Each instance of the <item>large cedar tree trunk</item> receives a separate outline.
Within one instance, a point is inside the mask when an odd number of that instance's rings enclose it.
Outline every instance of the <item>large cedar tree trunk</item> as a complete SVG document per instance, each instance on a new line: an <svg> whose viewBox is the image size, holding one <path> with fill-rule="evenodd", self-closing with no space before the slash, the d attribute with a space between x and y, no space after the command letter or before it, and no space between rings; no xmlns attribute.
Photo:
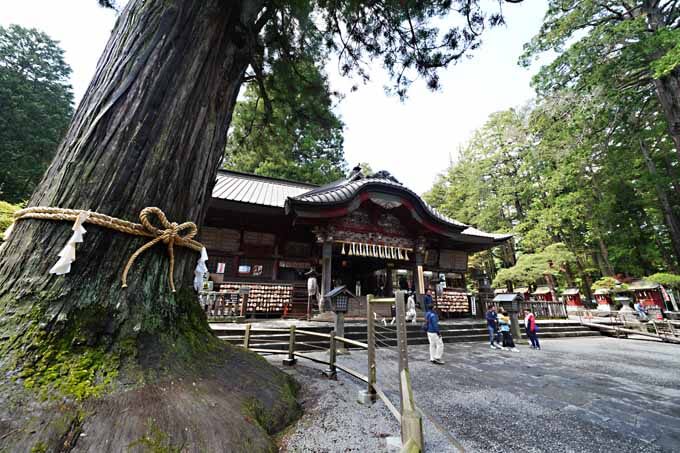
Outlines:
<svg viewBox="0 0 680 453"><path fill-rule="evenodd" d="M125 451L160 445L170 449L183 445L189 451L253 451L274 449L267 433L282 427L297 412L290 379L256 356L222 344L211 333L190 288L197 253L176 247L175 277L178 294L171 294L168 282L168 256L162 243L140 256L128 276L128 289L121 289L121 272L130 255L148 240L88 225L84 243L79 245L71 273L62 277L47 274L72 231L66 222L24 220L17 223L10 239L0 251L0 451L69 451ZM201 223L224 148L232 111L251 53L254 24L262 5L255 1L191 0L131 0L120 16L91 83L76 112L66 136L29 205L86 209L138 222L138 213L146 206L160 207L171 221Z"/></svg>
<svg viewBox="0 0 680 453"><path fill-rule="evenodd" d="M669 127L669 133L674 143L678 156L680 160L680 68L675 68L671 73L654 81L656 89L657 95L664 111Z"/></svg>
<svg viewBox="0 0 680 453"><path fill-rule="evenodd" d="M656 167L649 150L644 140L640 139L639 143L642 154L649 172L654 182L661 208L671 241L675 257L675 261L680 263L680 222L674 212L666 191L657 180L658 174Z"/></svg>

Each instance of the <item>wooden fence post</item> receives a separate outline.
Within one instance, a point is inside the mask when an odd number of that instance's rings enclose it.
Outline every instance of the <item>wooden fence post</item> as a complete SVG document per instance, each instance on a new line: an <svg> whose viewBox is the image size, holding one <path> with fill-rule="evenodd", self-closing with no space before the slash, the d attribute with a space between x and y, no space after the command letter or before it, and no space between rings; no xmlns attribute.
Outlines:
<svg viewBox="0 0 680 453"><path fill-rule="evenodd" d="M329 357L329 368L323 373L328 377L334 379L337 377L336 364L336 348L335 331L331 331L330 334Z"/></svg>
<svg viewBox="0 0 680 453"><path fill-rule="evenodd" d="M375 387L377 376L375 352L375 328L374 324L375 320L372 309L372 303L373 295L366 295L367 301L367 345L368 367L368 377L367 390L359 393L359 401L365 404L367 404L375 402L377 397Z"/></svg>
<svg viewBox="0 0 680 453"><path fill-rule="evenodd" d="M239 290L239 291L241 298L240 316L245 318L247 313L247 304L249 296L249 291L243 291Z"/></svg>
<svg viewBox="0 0 680 453"><path fill-rule="evenodd" d="M250 342L251 324L246 324L245 328L244 339L244 343L243 345L245 349L249 349Z"/></svg>
<svg viewBox="0 0 680 453"><path fill-rule="evenodd" d="M292 366L296 363L295 352L295 334L296 336L295 329L296 329L295 325L291 325L290 328L289 347L288 354L288 358L284 359L283 362L284 365Z"/></svg>
<svg viewBox="0 0 680 453"><path fill-rule="evenodd" d="M395 295L396 321L397 329L397 335L399 358L399 372L405 369L408 369L407 336L405 320L405 295L404 291L397 291Z"/></svg>
<svg viewBox="0 0 680 453"><path fill-rule="evenodd" d="M398 367L400 377L403 370L408 370L407 334L406 330L405 319L404 291L397 291L395 295L395 307L397 342L397 346L399 357ZM404 396L402 392L400 392L400 399L401 397L400 405L403 414L404 402Z"/></svg>
<svg viewBox="0 0 680 453"><path fill-rule="evenodd" d="M401 431L402 445L406 447L408 444L411 451L418 451L422 452L424 445L422 427L422 416L416 409L412 391L408 361L408 357L407 334L405 320L405 304L404 306L405 295L404 291L397 291L395 296L397 332L399 359L400 393L401 403Z"/></svg>
<svg viewBox="0 0 680 453"><path fill-rule="evenodd" d="M412 390L409 370L405 369L400 372L400 392L402 396L401 423L401 432L402 444L405 448L402 450L420 452L424 452L424 441L422 423L422 416L415 406Z"/></svg>

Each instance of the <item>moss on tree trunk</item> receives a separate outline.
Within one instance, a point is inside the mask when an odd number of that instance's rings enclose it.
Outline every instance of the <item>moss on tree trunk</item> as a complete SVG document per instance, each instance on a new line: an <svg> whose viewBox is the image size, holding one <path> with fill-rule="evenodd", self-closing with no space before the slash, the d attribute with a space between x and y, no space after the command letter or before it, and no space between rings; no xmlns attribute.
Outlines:
<svg viewBox="0 0 680 453"><path fill-rule="evenodd" d="M191 289L172 294L168 284L168 258L161 244L140 256L128 276L128 289L121 289L120 276L127 259L146 240L88 225L84 243L78 245L76 262L67 276L52 276L47 273L71 232L68 223L28 220L18 222L11 237L0 250L0 451L120 451L158 448L198 451L267 451L275 448L268 436L298 415L292 380L254 354L223 344L211 332ZM29 205L87 209L134 221L145 206L159 206L171 221L201 223L225 143L231 114L251 53L252 26L260 8L257 1L229 2L218 0L132 0L121 14L91 84L77 110L68 133ZM176 287L189 286L197 257L194 252L177 248L175 265Z"/></svg>

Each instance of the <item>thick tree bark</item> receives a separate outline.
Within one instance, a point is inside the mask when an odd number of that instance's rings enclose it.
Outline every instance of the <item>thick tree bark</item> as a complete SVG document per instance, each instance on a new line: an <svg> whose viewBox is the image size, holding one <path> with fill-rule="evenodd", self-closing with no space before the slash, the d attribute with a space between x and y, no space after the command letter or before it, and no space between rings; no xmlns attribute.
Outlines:
<svg viewBox="0 0 680 453"><path fill-rule="evenodd" d="M564 263L561 270L562 270L565 276L566 282L568 287L575 287L575 281L573 273L569 264L568 263Z"/></svg>
<svg viewBox="0 0 680 453"><path fill-rule="evenodd" d="M673 248L676 261L680 263L680 223L674 213L667 194L663 188L655 180L655 185L661 208L671 241ZM641 151L645 161L648 170L652 178L656 180L657 176L656 164L654 162L647 146L642 139L639 142Z"/></svg>
<svg viewBox="0 0 680 453"><path fill-rule="evenodd" d="M126 450L126 443L104 446L113 437L122 442L146 432L146 418L156 418L173 441L192 442L191 449L239 451L247 447L226 443L234 439L213 426L231 412L237 434L255 450L273 448L255 422L244 426L239 407L252 397L266 412L282 410L279 395L286 391L288 379L261 360L224 346L212 336L192 294L180 290L178 298L169 291L167 253L162 244L142 253L128 276L128 289L121 289L121 272L130 255L148 240L88 225L84 244L79 244L70 275L54 276L47 273L71 232L69 223L22 219L0 251L0 416L0 436L0 450L28 451L39 442L56 451L78 440L80 451ZM66 136L29 205L91 210L135 222L144 206L161 207L171 221L201 223L225 145L231 115L256 35L254 24L262 2L209 0L131 0L120 16L91 83L78 108ZM106 397L105 410L94 409L90 418L82 416L77 404L68 411L66 430L49 431L56 412L48 409L51 394L66 396L68 401L92 398L109 391L128 391L120 398ZM48 396L41 426L33 429L14 404L7 404L26 388ZM189 283L198 254L176 247L175 275L177 288ZM79 439L73 426L91 426L87 438ZM203 426L181 421L199 413L205 418ZM23 405L41 417L28 392ZM118 417L122 410L127 413L125 420L109 426L107 417ZM191 391L215 394L190 398ZM291 415L280 412L273 420L285 420ZM178 374L196 385L187 388ZM241 389L239 394L229 394L228 388Z"/></svg>
<svg viewBox="0 0 680 453"><path fill-rule="evenodd" d="M598 255L601 262L601 271L604 276L614 276L614 272L609 259L609 253L606 244L602 238L598 238L599 251Z"/></svg>
<svg viewBox="0 0 680 453"><path fill-rule="evenodd" d="M78 108L70 128L52 163L28 205L90 210L134 221L145 206L159 206L171 221L193 221L200 224L226 139L231 114L249 57L243 48L247 40L240 28L238 3L216 1L169 1L131 1L121 16L101 59L93 80ZM0 253L0 297L44 291L55 296L48 309L53 316L78 306L97 304L116 311L118 328L134 317L138 323L145 320L151 298L159 300L154 305L171 305L168 282L168 261L165 249L159 246L141 255L132 270L125 291L120 284L121 272L130 254L148 240L90 226L70 274L60 278L46 274L69 236L71 225L64 222L27 220L18 222L13 234ZM185 283L196 261L196 253L178 248L174 273Z"/></svg>
<svg viewBox="0 0 680 453"><path fill-rule="evenodd" d="M680 67L673 70L666 76L654 80L657 95L664 111L668 125L669 133L674 143L678 158L680 161Z"/></svg>
<svg viewBox="0 0 680 453"><path fill-rule="evenodd" d="M583 287L585 294L587 305L589 305L593 299L593 296L591 288L593 283L592 278L586 269L586 264L577 255L576 261L576 265L579 272L583 280Z"/></svg>

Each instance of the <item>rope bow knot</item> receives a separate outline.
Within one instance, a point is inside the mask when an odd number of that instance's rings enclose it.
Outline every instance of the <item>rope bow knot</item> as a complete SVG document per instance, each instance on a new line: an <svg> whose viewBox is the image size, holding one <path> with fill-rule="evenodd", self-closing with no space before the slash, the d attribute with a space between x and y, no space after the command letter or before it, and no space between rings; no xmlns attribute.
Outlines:
<svg viewBox="0 0 680 453"><path fill-rule="evenodd" d="M122 287L126 287L127 273L134 262L139 255L159 242L167 244L170 261L169 277L171 289L175 293L174 280L174 245L188 248L203 254L203 245L193 239L197 233L197 226L192 222L185 222L180 224L169 222L162 210L156 207L146 207L140 213L141 224L131 222L95 212L80 210L49 207L31 207L17 211L14 215L16 221L31 219L65 221L75 222L80 214L88 213L84 223L92 224L127 234L144 237L153 238L132 254L125 267L122 278ZM157 227L150 222L150 217L156 217L162 228Z"/></svg>
<svg viewBox="0 0 680 453"><path fill-rule="evenodd" d="M169 259L170 257L169 276L169 283L173 293L175 292L174 279L174 245L187 246L197 233L197 226L192 222L185 222L181 224L174 222L169 222L162 210L156 207L147 207L142 210L140 214L140 221L145 230L149 232L155 238L143 245L132 254L127 263L124 269L122 279L122 287L127 288L127 273L139 255L159 242L167 244ZM158 228L151 223L150 216L155 216L158 220L164 229ZM184 230L189 230L186 234L180 235Z"/></svg>

